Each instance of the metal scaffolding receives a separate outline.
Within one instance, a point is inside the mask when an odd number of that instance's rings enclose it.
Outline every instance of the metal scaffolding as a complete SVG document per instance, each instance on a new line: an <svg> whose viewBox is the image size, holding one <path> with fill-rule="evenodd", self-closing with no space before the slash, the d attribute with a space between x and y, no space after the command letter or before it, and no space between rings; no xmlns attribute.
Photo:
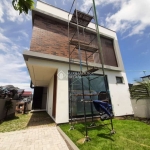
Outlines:
<svg viewBox="0 0 150 150"><path fill-rule="evenodd" d="M91 79L92 74L97 71L101 69L102 69L103 76L105 85L106 95L107 95L108 91L107 78L105 74L104 63L102 49L100 37L99 29L96 11L95 2L94 0L90 0L93 1L93 5L89 10L87 14L78 10L77 7L77 0L73 0L73 2L70 11L68 15L68 39L69 65L69 73L75 70L72 70L72 64L78 64L80 68L78 69L81 70L77 72L80 77L74 81L69 81L69 93L70 111L69 109L71 120L71 125L70 130L74 129L73 123L72 108L72 101L73 103L72 97L75 96L82 96L81 103L82 101L84 105L83 108L84 112L85 128L85 141L89 141L90 139L88 135L88 128L95 127L96 126L94 122L93 116L93 111L92 96L98 96L98 94L92 94L90 91L92 90L91 87L91 81L99 77L95 77ZM88 25L92 20L93 19L95 23L95 35L91 40L87 42L86 39L85 31L89 29ZM98 54L101 61L101 63L102 67L90 67L89 63L89 59L94 55L92 54ZM81 80L82 93L78 94L73 94L73 88L72 90L73 85L77 80ZM91 111L92 123L89 127L87 126L86 103L90 103L91 107ZM85 93L83 77L87 78L89 83L89 93ZM113 125L112 121L112 117L110 117L111 131L111 133L114 133ZM76 50L78 50L78 59L73 58L73 55ZM93 46L92 43L97 37L98 48L97 46ZM89 96L91 100L90 101L86 101L85 96ZM72 9L75 4L75 9L72 15L71 13ZM76 28L75 32L72 34L72 28ZM85 56L85 60L82 59L82 56L83 52ZM83 71L83 64L86 68L86 71ZM93 15L90 15L91 10L93 10ZM70 18L71 15L71 20Z"/></svg>

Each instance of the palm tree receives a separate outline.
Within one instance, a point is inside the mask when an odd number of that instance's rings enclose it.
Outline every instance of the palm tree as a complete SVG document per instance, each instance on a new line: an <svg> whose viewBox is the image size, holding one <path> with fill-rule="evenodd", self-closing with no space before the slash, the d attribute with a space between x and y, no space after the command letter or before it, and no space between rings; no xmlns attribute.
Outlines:
<svg viewBox="0 0 150 150"><path fill-rule="evenodd" d="M15 10L19 11L19 15L20 14L23 12L26 14L28 14L28 11L33 9L34 7L34 1L32 0L12 0L12 4Z"/></svg>
<svg viewBox="0 0 150 150"><path fill-rule="evenodd" d="M141 99L149 99L150 97L150 80L146 80L148 81L137 81L136 80L137 84L132 86L130 89L131 98L138 100Z"/></svg>

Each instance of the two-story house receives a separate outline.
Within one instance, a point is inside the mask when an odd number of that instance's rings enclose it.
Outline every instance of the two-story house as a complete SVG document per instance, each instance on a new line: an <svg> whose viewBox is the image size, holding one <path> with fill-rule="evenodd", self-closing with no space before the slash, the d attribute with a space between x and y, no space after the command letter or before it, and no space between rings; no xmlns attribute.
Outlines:
<svg viewBox="0 0 150 150"><path fill-rule="evenodd" d="M25 50L23 54L31 79L32 83L34 86L33 109L45 109L49 115L53 118L56 123L61 123L68 122L70 117L69 112L69 89L68 82L69 82L68 75L69 67L68 32L68 12L47 4L45 2L37 1L36 8L32 12L32 17L33 29L30 50ZM115 32L106 28L99 26L101 41L103 50L104 64L105 73L107 77L107 82L109 89L110 96L114 114L116 116L129 115L133 114L133 111L130 99L130 96L128 88L128 83L118 43L117 36ZM101 68L95 73L97 74L102 75L102 66L97 54L93 54L90 59L89 66L95 66ZM91 21L85 31L85 34L88 40L92 39L92 37L96 35L95 26ZM100 77L98 81L97 79L93 84L94 85L99 84L95 89L96 92L103 91L104 79ZM72 65L73 65L72 71L80 71L79 63L75 61ZM70 28L70 34L74 35L73 34L74 29L75 31L75 26L71 25ZM73 56L74 60L78 60L78 54L75 50ZM74 106L77 112L79 107L75 104ZM83 64L83 70L87 68ZM82 55L84 60L84 52ZM77 118L79 113L76 113ZM71 14L69 20L70 20L72 16Z"/></svg>

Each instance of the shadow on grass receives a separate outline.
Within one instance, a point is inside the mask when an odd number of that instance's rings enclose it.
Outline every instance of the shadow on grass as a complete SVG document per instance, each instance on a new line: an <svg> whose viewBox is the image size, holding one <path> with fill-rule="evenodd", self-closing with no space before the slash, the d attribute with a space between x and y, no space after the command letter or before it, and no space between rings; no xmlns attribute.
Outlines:
<svg viewBox="0 0 150 150"><path fill-rule="evenodd" d="M97 136L99 136L101 138L107 139L113 141L115 140L113 139L111 134L99 133L101 134L97 134Z"/></svg>
<svg viewBox="0 0 150 150"><path fill-rule="evenodd" d="M19 117L18 116L14 116L12 117L8 117L3 121L7 121L19 119Z"/></svg>
<svg viewBox="0 0 150 150"><path fill-rule="evenodd" d="M8 116L8 117L1 120L0 123L0 124L4 122L7 122L13 120L19 119L19 117L17 116Z"/></svg>
<svg viewBox="0 0 150 150"><path fill-rule="evenodd" d="M33 113L32 113L31 117L27 125L27 127L37 126L42 125L54 124L54 122L52 118L45 112L35 112Z"/></svg>
<svg viewBox="0 0 150 150"><path fill-rule="evenodd" d="M2 120L1 120L0 124L5 121L5 122L18 119L20 118L17 116L15 116L11 117L13 116L5 118Z"/></svg>
<svg viewBox="0 0 150 150"><path fill-rule="evenodd" d="M91 128L89 121L87 124L88 129L87 127L87 131L89 132L94 130L95 133L99 133L97 132L101 131L106 133L101 133L97 134L98 138L100 137L101 138L110 139L108 140L114 141L114 138L113 140L111 133L110 135L110 130L107 125L103 125L103 124L96 123L96 126L92 127ZM78 124L76 127L75 125L75 129L79 131L84 137L85 135L85 131L86 133L85 128L85 124L83 123Z"/></svg>

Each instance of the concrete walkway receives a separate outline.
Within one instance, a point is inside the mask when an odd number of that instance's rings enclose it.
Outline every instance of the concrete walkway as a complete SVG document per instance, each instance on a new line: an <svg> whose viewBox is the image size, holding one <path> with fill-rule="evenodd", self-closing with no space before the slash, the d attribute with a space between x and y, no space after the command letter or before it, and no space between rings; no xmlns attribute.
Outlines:
<svg viewBox="0 0 150 150"><path fill-rule="evenodd" d="M65 142L59 133L56 127L57 126L43 126L45 127L28 128L24 130L9 132L4 133L0 133L0 150L69 150Z"/></svg>

